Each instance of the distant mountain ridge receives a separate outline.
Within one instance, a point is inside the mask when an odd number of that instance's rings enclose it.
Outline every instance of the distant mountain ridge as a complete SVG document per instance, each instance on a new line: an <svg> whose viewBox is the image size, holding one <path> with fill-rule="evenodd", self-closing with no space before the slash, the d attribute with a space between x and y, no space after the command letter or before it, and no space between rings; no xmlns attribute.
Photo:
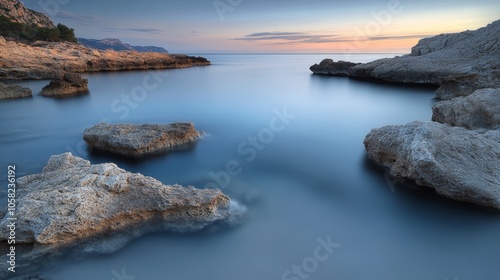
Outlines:
<svg viewBox="0 0 500 280"><path fill-rule="evenodd" d="M0 15L5 17L14 22L22 23L27 24L34 24L38 26L38 27L55 28L55 26L49 17L43 13L32 10L25 7L22 3L17 0L0 0Z"/></svg>
<svg viewBox="0 0 500 280"><path fill-rule="evenodd" d="M95 49L102 50L112 50L119 51L130 50L134 50L140 52L151 52L164 53L168 54L169 53L166 49L162 47L150 46L133 46L129 44L125 43L118 39L109 38L101 39L103 40L92 39L78 38L78 43L84 46Z"/></svg>

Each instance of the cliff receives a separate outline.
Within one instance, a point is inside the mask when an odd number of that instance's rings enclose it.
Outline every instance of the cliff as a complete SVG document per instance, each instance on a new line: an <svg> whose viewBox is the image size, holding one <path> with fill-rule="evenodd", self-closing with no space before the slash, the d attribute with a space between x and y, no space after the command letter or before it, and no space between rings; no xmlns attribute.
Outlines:
<svg viewBox="0 0 500 280"><path fill-rule="evenodd" d="M0 15L4 16L13 21L19 23L34 24L40 27L52 28L56 27L54 25L48 16L42 13L28 9L20 2L17 0L0 0Z"/></svg>

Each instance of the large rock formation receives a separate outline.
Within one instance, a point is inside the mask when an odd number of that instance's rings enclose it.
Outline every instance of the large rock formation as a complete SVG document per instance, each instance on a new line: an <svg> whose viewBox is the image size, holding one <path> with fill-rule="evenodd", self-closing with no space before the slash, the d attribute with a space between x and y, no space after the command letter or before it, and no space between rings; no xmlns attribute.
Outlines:
<svg viewBox="0 0 500 280"><path fill-rule="evenodd" d="M476 91L472 94L468 96L455 98L451 100L442 101L437 103L433 106L433 113L432 120L442 123L447 123L455 126L459 126L471 129L478 129L482 128L487 129L500 129L500 89L484 89Z"/></svg>
<svg viewBox="0 0 500 280"><path fill-rule="evenodd" d="M5 99L12 99L30 97L32 96L32 91L31 89L22 87L17 85L13 85L0 83L0 100Z"/></svg>
<svg viewBox="0 0 500 280"><path fill-rule="evenodd" d="M108 163L93 165L88 161L66 153L51 157L42 173L22 177L17 180L16 207L16 243L33 243L57 245L63 245L122 230L137 227L150 230L156 229L180 231L190 231L200 229L215 222L230 218L232 212L229 198L218 189L198 189L187 187L165 185L153 178L131 173L119 168L114 163ZM10 233L8 226L10 216L9 212L0 222L0 241L6 240Z"/></svg>
<svg viewBox="0 0 500 280"><path fill-rule="evenodd" d="M202 57L196 57L181 55L147 52L149 53L141 53L134 51L100 51L88 48L75 43L65 42L44 42L38 41L29 45L18 42L8 41L0 36L0 79L56 79L60 76L62 72L88 72L155 69L170 69L209 65L210 61Z"/></svg>
<svg viewBox="0 0 500 280"><path fill-rule="evenodd" d="M334 62L330 60L325 60L320 64L311 66L312 73L323 74L328 73L332 75L338 75L336 68L342 76L346 71L350 77L373 79L399 83L439 85L441 87L436 92L439 98L448 99L459 96L466 96L478 89L487 88L500 88L500 42L500 20L475 31L467 31L455 34L445 34L429 38L422 39L412 50L411 54L400 57L381 59L369 63L354 65L346 70L346 62Z"/></svg>
<svg viewBox="0 0 500 280"><path fill-rule="evenodd" d="M114 153L130 157L142 157L149 154L154 154L180 148L195 141L201 137L201 133L196 130L193 123L174 123L166 125L150 124L137 125L129 124L110 124L102 123L89 128L85 129L83 137L91 149L96 149Z"/></svg>
<svg viewBox="0 0 500 280"><path fill-rule="evenodd" d="M88 93L89 91L88 84L88 80L81 77L80 75L71 73L66 73L52 81L48 85L43 88L40 94L43 96L52 97L66 97L71 96Z"/></svg>
<svg viewBox="0 0 500 280"><path fill-rule="evenodd" d="M420 185L434 188L438 194L456 200L474 203L478 205L500 209L500 143L477 132L434 122L415 122L404 125L388 126L373 130L366 136L364 143L369 157L379 164L389 169L392 176L411 179Z"/></svg>
<svg viewBox="0 0 500 280"><path fill-rule="evenodd" d="M53 28L55 27L52 22L48 16L42 13L32 10L26 8L20 1L16 0L0 0L0 15L5 17L15 22L22 23L30 24L34 24L40 27Z"/></svg>

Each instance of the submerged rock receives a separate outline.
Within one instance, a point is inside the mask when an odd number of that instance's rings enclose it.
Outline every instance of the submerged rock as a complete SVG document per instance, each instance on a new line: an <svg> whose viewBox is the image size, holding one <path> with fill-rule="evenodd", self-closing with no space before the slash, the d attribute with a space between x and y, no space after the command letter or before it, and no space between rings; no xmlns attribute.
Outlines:
<svg viewBox="0 0 500 280"><path fill-rule="evenodd" d="M442 101L437 103L433 106L433 113L432 120L442 123L447 123L455 126L459 126L471 129L477 129L481 128L490 129L500 129L500 89L484 89L476 91L472 94L468 96L455 98L451 100Z"/></svg>
<svg viewBox="0 0 500 280"><path fill-rule="evenodd" d="M32 97L32 93L31 89L22 87L18 85L13 85L0 83L0 100L5 99L14 99L21 98Z"/></svg>
<svg viewBox="0 0 500 280"><path fill-rule="evenodd" d="M413 122L405 125L388 126L373 130L366 136L364 143L369 157L376 162L389 169L392 176L405 178L413 180L419 185L434 188L438 194L451 199L473 203L478 205L500 209L500 143L478 132L434 122Z"/></svg>
<svg viewBox="0 0 500 280"><path fill-rule="evenodd" d="M232 211L230 199L218 189L198 189L176 185L165 185L153 178L136 173L131 173L119 168L114 163L92 164L88 161L74 156L70 153L50 157L47 165L40 174L29 175L18 179L16 211L16 242L57 245L63 245L134 227L151 230L156 229L179 231L179 232L198 230L219 221L230 218ZM9 235L8 223L9 213L0 222L0 241L6 240Z"/></svg>
<svg viewBox="0 0 500 280"><path fill-rule="evenodd" d="M51 81L49 85L45 86L42 90L40 94L43 96L52 97L64 97L77 95L84 94L89 92L88 84L88 80L81 77L80 75L71 73L65 73L57 79Z"/></svg>
<svg viewBox="0 0 500 280"><path fill-rule="evenodd" d="M181 148L191 143L200 138L202 134L195 129L193 123L174 123L166 125L150 124L134 125L136 124L110 124L102 123L89 128L85 129L83 136L90 148L105 151L130 157L141 157L146 155L159 153Z"/></svg>

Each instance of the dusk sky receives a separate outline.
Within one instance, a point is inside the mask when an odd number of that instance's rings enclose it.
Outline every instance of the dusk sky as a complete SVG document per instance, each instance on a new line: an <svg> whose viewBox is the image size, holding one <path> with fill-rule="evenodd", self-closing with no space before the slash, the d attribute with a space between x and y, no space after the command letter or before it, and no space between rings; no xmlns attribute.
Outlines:
<svg viewBox="0 0 500 280"><path fill-rule="evenodd" d="M154 0L136 1L124 0L88 1L64 0L24 0L24 4L31 9L44 12L50 16L56 24L62 23L75 29L77 37L96 39L109 38L117 38L134 45L155 45L164 47L173 53L238 52L302 53L307 52L329 53L338 52L390 52L407 53L414 44L421 38L443 33L477 29L500 18L500 0L463 1L459 0L375 0L371 1L363 0L342 1L332 0L204 0L164 1Z"/></svg>

